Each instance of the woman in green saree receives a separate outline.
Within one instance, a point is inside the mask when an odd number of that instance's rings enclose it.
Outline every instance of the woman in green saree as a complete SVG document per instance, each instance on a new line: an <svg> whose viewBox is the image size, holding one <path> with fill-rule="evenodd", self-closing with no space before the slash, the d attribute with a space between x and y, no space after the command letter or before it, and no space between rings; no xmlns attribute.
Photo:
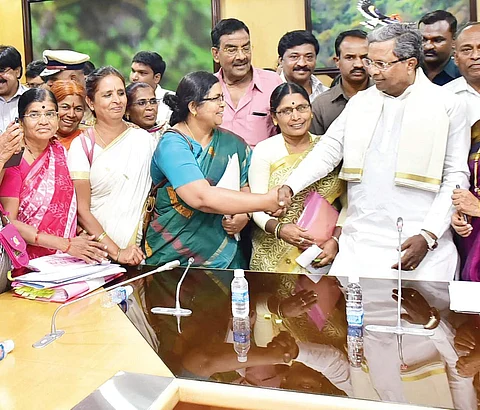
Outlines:
<svg viewBox="0 0 480 410"><path fill-rule="evenodd" d="M165 132L156 149L151 163L151 174L154 185L165 183L157 191L154 217L146 232L145 251L147 256L146 263L155 265L178 259L184 265L190 256L195 258L194 266L214 268L229 268L246 267L234 236L242 230L250 218L249 212L260 211L275 212L282 208L277 202L276 188L265 194L251 194L247 181L251 152L249 147L240 137L220 128L225 104L218 78L208 72L195 72L187 75L181 80L175 95L166 95L163 100L173 109L170 123L172 127ZM226 169L231 157L233 165L238 157L237 175L228 186L232 188L237 184L242 192L216 187Z"/></svg>
<svg viewBox="0 0 480 410"><path fill-rule="evenodd" d="M259 143L254 149L249 174L249 182L252 192L263 193L275 186L282 185L291 173L321 137L309 133L312 117L312 113L307 92L302 87L292 83L280 84L273 92L270 101L272 115L275 124L279 126L281 133ZM250 269L260 271L305 273L304 269L294 261L300 253L314 243L314 239L296 224L304 208L305 196L313 190L318 193L336 208L340 209L340 196L345 192L345 184L338 179L338 168L324 178L308 187L293 198L292 205L284 217L277 219L263 212L254 213L254 219L258 228L253 236L253 250ZM331 238L322 243L316 243L323 251L318 257L317 267L331 264L338 251L338 237L342 231L338 225Z"/></svg>

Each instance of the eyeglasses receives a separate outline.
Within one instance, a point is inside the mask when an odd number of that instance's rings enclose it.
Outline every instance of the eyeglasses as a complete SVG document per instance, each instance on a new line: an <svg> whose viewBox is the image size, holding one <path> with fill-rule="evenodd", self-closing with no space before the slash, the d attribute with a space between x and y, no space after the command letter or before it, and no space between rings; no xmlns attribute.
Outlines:
<svg viewBox="0 0 480 410"><path fill-rule="evenodd" d="M215 97L210 97L204 98L200 101L210 101L218 103L216 104L221 104L224 100L224 96L225 95L221 94Z"/></svg>
<svg viewBox="0 0 480 410"><path fill-rule="evenodd" d="M309 104L301 104L294 107L288 107L278 111L275 111L276 114L282 116L287 117L292 115L295 109L298 113L305 113L310 111L311 107Z"/></svg>
<svg viewBox="0 0 480 410"><path fill-rule="evenodd" d="M153 98L148 100L146 99L142 99L135 102L131 103L131 105L137 105L140 107L144 107L148 105L148 104L156 106L161 101L158 99Z"/></svg>
<svg viewBox="0 0 480 410"><path fill-rule="evenodd" d="M38 121L43 115L48 120L52 120L57 118L58 114L57 112L53 111L48 111L43 113L37 112L32 112L29 114L25 114L24 117L27 117L34 121Z"/></svg>
<svg viewBox="0 0 480 410"><path fill-rule="evenodd" d="M403 58L393 61L389 62L379 61L374 61L368 58L363 58L362 61L364 66L368 69L372 67L373 66L379 70L381 71L385 71L395 64L406 60L411 57L406 57L408 58Z"/></svg>
<svg viewBox="0 0 480 410"><path fill-rule="evenodd" d="M241 51L245 54L249 55L252 51L252 47L251 44L239 47L233 46L227 46L222 49L227 55L232 57L234 56Z"/></svg>
<svg viewBox="0 0 480 410"><path fill-rule="evenodd" d="M305 61L310 63L315 61L317 56L309 54L307 55L291 54L286 57L286 59L293 63L295 63L299 61L302 58L302 56Z"/></svg>
<svg viewBox="0 0 480 410"><path fill-rule="evenodd" d="M10 71L12 71L14 70L10 67L3 67L5 68L0 68L0 74L6 74Z"/></svg>

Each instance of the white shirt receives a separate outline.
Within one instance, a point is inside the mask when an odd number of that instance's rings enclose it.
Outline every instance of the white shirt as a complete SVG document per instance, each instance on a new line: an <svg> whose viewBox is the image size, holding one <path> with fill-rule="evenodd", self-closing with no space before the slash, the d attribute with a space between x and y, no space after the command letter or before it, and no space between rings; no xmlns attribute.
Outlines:
<svg viewBox="0 0 480 410"><path fill-rule="evenodd" d="M329 90L329 87L325 86L315 75L311 75L311 79L312 91L311 95L309 96L310 102L311 103L321 94L326 91ZM287 80L285 76L283 70L280 76L282 80L282 81L287 82Z"/></svg>
<svg viewBox="0 0 480 410"><path fill-rule="evenodd" d="M157 121L157 125L163 126L167 122L168 122L172 113L170 107L163 102L163 97L168 93L175 94L172 91L164 89L158 84L155 90L155 94L156 98L161 101L158 104Z"/></svg>
<svg viewBox="0 0 480 410"><path fill-rule="evenodd" d="M15 120L16 117L18 117L18 103L20 96L29 89L18 82L18 87L16 93L7 101L0 95L0 133L4 131L11 122Z"/></svg>
<svg viewBox="0 0 480 410"><path fill-rule="evenodd" d="M464 77L460 77L444 85L444 88L448 89L461 97L465 102L467 106L468 115L470 126L480 119L480 93L475 90L471 85L469 85Z"/></svg>
<svg viewBox="0 0 480 410"><path fill-rule="evenodd" d="M394 185L394 179L401 122L405 106L405 100L409 97L411 89L407 89L402 95L396 98L384 94L384 107L365 157L362 182L348 182L348 204L347 215L340 240L339 252L330 271L334 275L348 275L354 272L361 277L372 277L395 278L398 273L390 268L397 262L398 233L396 227L397 217L404 219L402 242L425 229L439 237L437 249L428 253L415 271L402 272L405 278L413 277L418 279L447 281L452 280L458 269L457 263L458 257L450 229L450 218L452 213L451 194L456 184L467 188L469 175L467 160L470 144L470 139L466 118L466 108L463 102L439 86L435 98L442 97L450 123L441 185L438 193ZM286 181L295 194L316 180L321 179L337 165L343 157L345 125L351 103L345 109L329 128L327 132ZM433 117L424 121L435 121Z"/></svg>

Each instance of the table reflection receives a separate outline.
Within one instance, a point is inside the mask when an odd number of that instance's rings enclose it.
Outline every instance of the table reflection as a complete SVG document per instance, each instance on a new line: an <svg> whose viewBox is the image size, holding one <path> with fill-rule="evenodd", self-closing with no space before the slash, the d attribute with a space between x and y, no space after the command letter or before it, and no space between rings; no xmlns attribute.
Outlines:
<svg viewBox="0 0 480 410"><path fill-rule="evenodd" d="M229 285L233 277L232 271L192 268L182 286L180 297L182 306L193 311L190 317L181 318L182 333L177 332L177 318L150 313L154 306L175 306L175 287L184 270L180 268L132 282L135 290L129 301L126 314L148 342L176 376L181 377L351 397L459 409L476 409L480 366L480 336L478 316L461 314L449 311L448 283L404 281L402 294L402 321L404 326L422 328L432 308L437 308L441 320L432 337L404 335L399 344L396 335L376 333L363 329L363 361L358 365L348 360L344 288L347 284L347 279L324 276L316 283L304 275L246 272L250 290L251 345L246 363L239 363L233 344ZM364 324L396 325L396 280L361 279L364 308ZM130 270L129 275L138 275L138 271Z"/></svg>

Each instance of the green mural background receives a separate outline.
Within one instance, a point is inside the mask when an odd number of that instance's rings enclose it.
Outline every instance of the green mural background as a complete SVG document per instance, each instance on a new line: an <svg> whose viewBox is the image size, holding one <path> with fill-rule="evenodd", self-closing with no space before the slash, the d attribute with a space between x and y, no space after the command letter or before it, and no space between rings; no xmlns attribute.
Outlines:
<svg viewBox="0 0 480 410"><path fill-rule="evenodd" d="M40 3L31 3L31 12L33 55L34 59L41 59L43 49L70 49L88 54L96 66L112 65L118 69L126 76L127 82L132 57L139 50L157 51L167 63L165 76L161 83L164 88L175 90L180 79L188 72L199 70L213 71L213 62L210 50L211 45L210 34L212 23L210 0L57 0Z"/></svg>
<svg viewBox="0 0 480 410"><path fill-rule="evenodd" d="M317 68L335 67L333 60L335 39L341 32L352 29L362 29L368 32L367 28L361 24L367 19L357 10L357 0L351 0L343 1L339 0L311 0L312 31L320 43L320 52L317 58ZM398 14L403 22L416 22L426 13L436 10L446 10L450 12L457 18L459 25L469 21L470 11L469 0L372 0L372 2L379 11L386 15Z"/></svg>

